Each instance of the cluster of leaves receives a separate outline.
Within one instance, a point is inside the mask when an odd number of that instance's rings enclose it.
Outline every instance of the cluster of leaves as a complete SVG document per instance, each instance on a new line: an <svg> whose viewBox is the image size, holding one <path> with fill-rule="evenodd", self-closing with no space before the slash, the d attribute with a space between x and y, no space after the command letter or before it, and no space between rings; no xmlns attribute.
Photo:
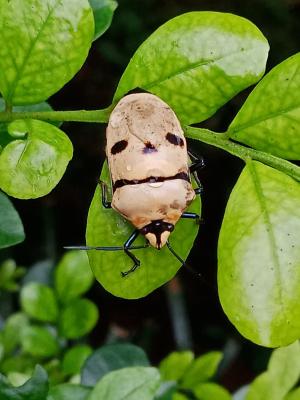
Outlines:
<svg viewBox="0 0 300 400"><path fill-rule="evenodd" d="M27 270L23 267L17 266L17 265L14 260L9 259L5 261L0 265L0 293L3 292L14 292L18 291L20 286L19 285L18 280L23 277L26 271Z"/></svg>
<svg viewBox="0 0 300 400"><path fill-rule="evenodd" d="M244 160L246 164L230 196L221 229L218 250L218 284L221 303L227 316L243 335L258 344L273 347L287 345L300 337L299 291L300 281L299 267L300 257L300 208L299 169L287 160L300 160L299 118L300 60L299 53L282 62L264 77L252 92L226 132L222 134L188 126L204 121L242 90L258 82L264 74L269 47L267 40L256 26L246 19L231 14L211 12L193 12L176 17L160 27L136 51L121 78L111 106L95 113L93 121L106 122L111 109L129 91L140 88L155 94L167 102L175 111L183 126L188 137L222 148ZM0 0L0 86L6 107L3 119L27 114L17 112L16 106L34 107L37 111L46 106L42 102L62 87L82 66L94 38L100 36L109 25L116 6L114 1L63 0L58 3L53 0L42 1ZM0 129L5 133L0 135L0 188L11 196L22 198L35 198L46 194L58 183L72 156L72 143L59 127L33 118L32 110L25 119L17 119ZM126 298L138 298L146 295L173 277L181 265L164 249L160 252L150 249L140 250L142 266L125 279L121 279L120 272L131 268L130 260L121 253L89 252L89 259L96 278L112 294ZM97 190L90 209L87 226L87 243L93 246L119 245L125 242L131 229L130 225L114 212L102 209ZM184 259L193 245L198 228L183 220L172 234L172 245ZM0 221L0 239L5 241L3 247L20 241L24 237L23 230L7 199L3 196L4 212L17 226L12 232L6 218ZM77 112L75 120L92 121L84 112ZM48 119L59 120L61 114L49 111ZM103 180L108 180L107 166L102 171ZM193 203L193 209L199 209L199 203Z"/></svg>
<svg viewBox="0 0 300 400"><path fill-rule="evenodd" d="M64 86L80 69L86 58L92 42L101 36L108 28L117 5L115 0L65 0L58 3L52 0L42 1L0 0L0 33L1 37L0 66L0 90L3 97L0 101L0 111L23 112L52 111L51 107L45 100ZM59 127L59 123L55 125L34 119L20 120L9 123L0 123L0 188L9 195L20 199L36 198L46 195L57 185L64 173L73 153L71 141ZM19 243L25 238L21 221L7 197L0 193L0 248Z"/></svg>
<svg viewBox="0 0 300 400"><path fill-rule="evenodd" d="M83 362L92 351L90 347L82 342L82 338L93 329L97 322L99 314L96 305L89 300L81 297L91 286L94 279L89 266L87 255L83 252L70 252L60 260L54 271L54 283L53 287L40 282L36 270L34 279L32 270L24 279L25 282L20 291L20 299L21 311L11 314L5 322L0 332L0 371L6 374L12 383L18 383L22 382L30 377L34 368L37 363L41 364L49 374L51 382L60 382L72 377L78 373ZM69 350L69 343L70 339L76 344ZM5 262L4 266L11 265L11 262ZM44 264L40 267L44 270ZM4 275L0 273L0 279ZM6 279L4 283L7 288Z"/></svg>
<svg viewBox="0 0 300 400"><path fill-rule="evenodd" d="M164 359L157 368L151 367L148 358L142 349L132 344L113 344L104 346L95 351L83 362L82 358L74 355L72 362L76 365L80 364L78 371L78 382L68 382L55 385L49 383L46 371L40 366L36 367L31 378L21 386L17 387L13 386L4 376L0 376L0 398L8 400L25 400L29 398L33 400L93 400L97 399L116 400L234 400L261 400L265 399L280 400L295 400L299 398L299 388L293 389L300 376L300 344L296 342L292 345L274 351L270 359L267 371L258 376L252 383L242 388L232 395L222 386L212 381L222 357L220 352L211 352L196 358L191 351L173 352Z"/></svg>

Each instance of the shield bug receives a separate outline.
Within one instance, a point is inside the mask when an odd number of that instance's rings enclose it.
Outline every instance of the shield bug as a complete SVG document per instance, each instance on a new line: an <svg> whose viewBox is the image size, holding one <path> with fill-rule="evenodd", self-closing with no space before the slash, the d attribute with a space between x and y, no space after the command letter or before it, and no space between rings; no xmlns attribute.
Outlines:
<svg viewBox="0 0 300 400"><path fill-rule="evenodd" d="M106 133L106 152L111 179L112 191L112 196L111 200L107 198L108 189L105 183L100 181L102 196L102 203L105 208L112 208L130 222L136 229L124 244L119 247L96 247L84 246L67 248L109 250L122 250L134 261L131 270L121 273L125 276L134 271L141 263L131 250L141 247L134 247L133 243L139 234L145 236L148 244L159 250L166 244L172 253L183 263L185 262L174 252L168 240L170 234L173 230L176 223L180 218L187 218L199 220L199 215L185 211L197 194L201 193L201 185L195 171L203 166L203 158L198 159L190 155L194 162L189 167L189 155L185 138L180 124L173 110L157 96L147 93L138 93L125 96L119 102L111 113ZM194 189L191 182L191 173L195 177L198 187Z"/></svg>

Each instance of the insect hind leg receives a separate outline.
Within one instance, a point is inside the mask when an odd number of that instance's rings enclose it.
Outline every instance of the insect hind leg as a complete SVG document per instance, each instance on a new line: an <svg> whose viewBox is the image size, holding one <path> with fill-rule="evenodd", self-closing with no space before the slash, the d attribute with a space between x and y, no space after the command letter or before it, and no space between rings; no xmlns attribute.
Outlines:
<svg viewBox="0 0 300 400"><path fill-rule="evenodd" d="M197 172L205 167L204 157L199 157L193 154L192 152L188 151L188 153L192 161L192 163L189 168L190 173L192 174L196 182L198 187L194 189L194 190L197 195L201 195L203 192L203 187L198 176Z"/></svg>
<svg viewBox="0 0 300 400"><path fill-rule="evenodd" d="M121 272L121 276L124 277L128 276L130 274L136 270L140 265L140 260L129 250L131 247L131 246L138 236L139 234L139 230L135 230L132 234L127 240L124 245L124 251L125 253L134 263L130 270L123 272Z"/></svg>

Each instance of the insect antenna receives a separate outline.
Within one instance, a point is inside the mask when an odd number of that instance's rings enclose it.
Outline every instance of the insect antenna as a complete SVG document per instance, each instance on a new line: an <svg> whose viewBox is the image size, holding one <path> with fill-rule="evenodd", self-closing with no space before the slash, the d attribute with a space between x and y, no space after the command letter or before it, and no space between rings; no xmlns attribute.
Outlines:
<svg viewBox="0 0 300 400"><path fill-rule="evenodd" d="M78 246L64 246L64 249L71 250L93 250L112 251L124 251L125 247L123 246ZM149 244L144 244L146 245L137 246L133 246L128 248L128 250L144 249L145 248L149 247Z"/></svg>

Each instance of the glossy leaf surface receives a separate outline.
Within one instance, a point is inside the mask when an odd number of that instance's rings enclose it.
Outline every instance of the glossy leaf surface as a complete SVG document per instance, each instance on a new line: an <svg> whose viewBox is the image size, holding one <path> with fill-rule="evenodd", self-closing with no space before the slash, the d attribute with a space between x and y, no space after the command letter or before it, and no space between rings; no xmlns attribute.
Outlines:
<svg viewBox="0 0 300 400"><path fill-rule="evenodd" d="M136 88L141 88L157 95L169 104L183 123L189 124L202 121L213 115L221 106L242 90L259 80L264 72L268 51L268 42L256 26L244 18L231 14L212 12L191 12L172 19L156 30L138 49L131 60L121 79L114 98L116 102L129 91Z"/></svg>
<svg viewBox="0 0 300 400"><path fill-rule="evenodd" d="M110 344L102 347L94 352L87 360L82 368L81 381L82 384L90 386L94 386L103 376L112 371L128 367L142 366L144 367L149 366L149 362L145 353L141 348L131 344Z"/></svg>
<svg viewBox="0 0 300 400"><path fill-rule="evenodd" d="M58 307L56 298L53 289L45 285L33 282L28 284L22 288L20 298L22 309L30 316L38 320L48 322L55 322L57 318L58 314Z"/></svg>
<svg viewBox="0 0 300 400"><path fill-rule="evenodd" d="M0 90L4 98L10 104L17 105L38 103L46 99L56 92L70 80L81 67L87 56L94 35L94 19L88 0L10 0L0 0L0 35L1 39L0 54Z"/></svg>
<svg viewBox="0 0 300 400"><path fill-rule="evenodd" d="M298 183L283 173L259 163L250 161L247 164L233 190L228 202L219 238L218 253L219 266L218 277L219 296L224 310L230 320L243 335L254 342L269 347L284 346L294 341L300 337L300 311L299 306L300 270L300 187Z"/></svg>
<svg viewBox="0 0 300 400"><path fill-rule="evenodd" d="M114 13L118 5L117 1L113 0L89 0L91 6L93 10L95 22L95 29L94 40L98 39L102 35L104 34L106 30L110 27Z"/></svg>
<svg viewBox="0 0 300 400"><path fill-rule="evenodd" d="M49 103L45 102L41 102L41 103L30 105L19 106L15 106L12 108L12 112L30 112L49 111L53 111L53 110ZM4 122L0 123L0 146L3 147L13 140L14 140L8 133L8 127L9 123L2 123ZM4 99L0 97L0 112L6 111L5 110L5 103ZM62 122L51 122L53 125L60 126Z"/></svg>
<svg viewBox="0 0 300 400"><path fill-rule="evenodd" d="M229 134L231 138L263 151L268 152L280 157L295 160L300 160L300 105L299 101L300 81L300 53L297 54L285 60L274 68L267 74L251 93L243 106L229 127Z"/></svg>
<svg viewBox="0 0 300 400"><path fill-rule="evenodd" d="M93 250L88 252L90 264L97 280L104 286L104 288L116 296L127 298L138 298L143 297L165 283L173 277L181 266L181 264L171 253L166 246L159 251L151 247L133 251L141 262L141 266L133 273L124 278L121 276L121 272L129 270L132 266L132 260L125 255L123 251L99 251ZM101 203L101 191L98 186L90 207L87 224L86 240L88 245L93 246L122 246L133 232L135 228L112 209L105 209ZM178 222L170 237L170 242L175 251L179 254L182 259L186 259L192 246L197 234L199 226L195 221L185 219ZM201 208L199 196L197 197L187 211L198 213L201 215L200 208ZM109 174L106 163L101 173L101 180L105 181L109 186ZM134 243L135 246L144 245L145 241L144 237L139 237Z"/></svg>
<svg viewBox="0 0 300 400"><path fill-rule="evenodd" d="M88 397L91 391L91 389L80 385L76 385L67 383L59 385L50 388L49 394L48 395L47 400L87 400Z"/></svg>
<svg viewBox="0 0 300 400"><path fill-rule="evenodd" d="M19 120L11 123L8 128L10 135L16 139L7 145L0 154L0 186L3 191L14 197L24 199L41 197L49 193L57 184L63 175L69 162L72 157L73 153L72 145L68 137L58 128L50 124L41 121L33 120Z"/></svg>
<svg viewBox="0 0 300 400"><path fill-rule="evenodd" d="M18 213L9 199L4 193L0 192L0 249L12 246L21 242L25 239L25 235L23 225Z"/></svg>
<svg viewBox="0 0 300 400"><path fill-rule="evenodd" d="M75 299L66 305L60 314L59 325L60 334L65 337L69 339L75 339L83 336L88 333L93 329L97 322L99 314L97 308L95 304L89 300L85 299Z"/></svg>
<svg viewBox="0 0 300 400"><path fill-rule="evenodd" d="M33 374L32 378L28 380L25 384L20 387L12 387L8 382L4 376L0 375L0 400L46 400L47 395L48 391L48 379L47 375L45 371L41 366L37 366Z"/></svg>
<svg viewBox="0 0 300 400"><path fill-rule="evenodd" d="M130 368L126 368L111 372L102 378L93 390L91 394L88 398L88 400L97 400L101 399L110 400L153 400L155 392L159 386L160 381L160 377L157 369L148 367L134 367Z"/></svg>
<svg viewBox="0 0 300 400"><path fill-rule="evenodd" d="M55 287L61 302L65 303L73 299L86 292L91 286L94 280L90 267L87 254L83 251L71 251L66 253L60 261L55 271Z"/></svg>

